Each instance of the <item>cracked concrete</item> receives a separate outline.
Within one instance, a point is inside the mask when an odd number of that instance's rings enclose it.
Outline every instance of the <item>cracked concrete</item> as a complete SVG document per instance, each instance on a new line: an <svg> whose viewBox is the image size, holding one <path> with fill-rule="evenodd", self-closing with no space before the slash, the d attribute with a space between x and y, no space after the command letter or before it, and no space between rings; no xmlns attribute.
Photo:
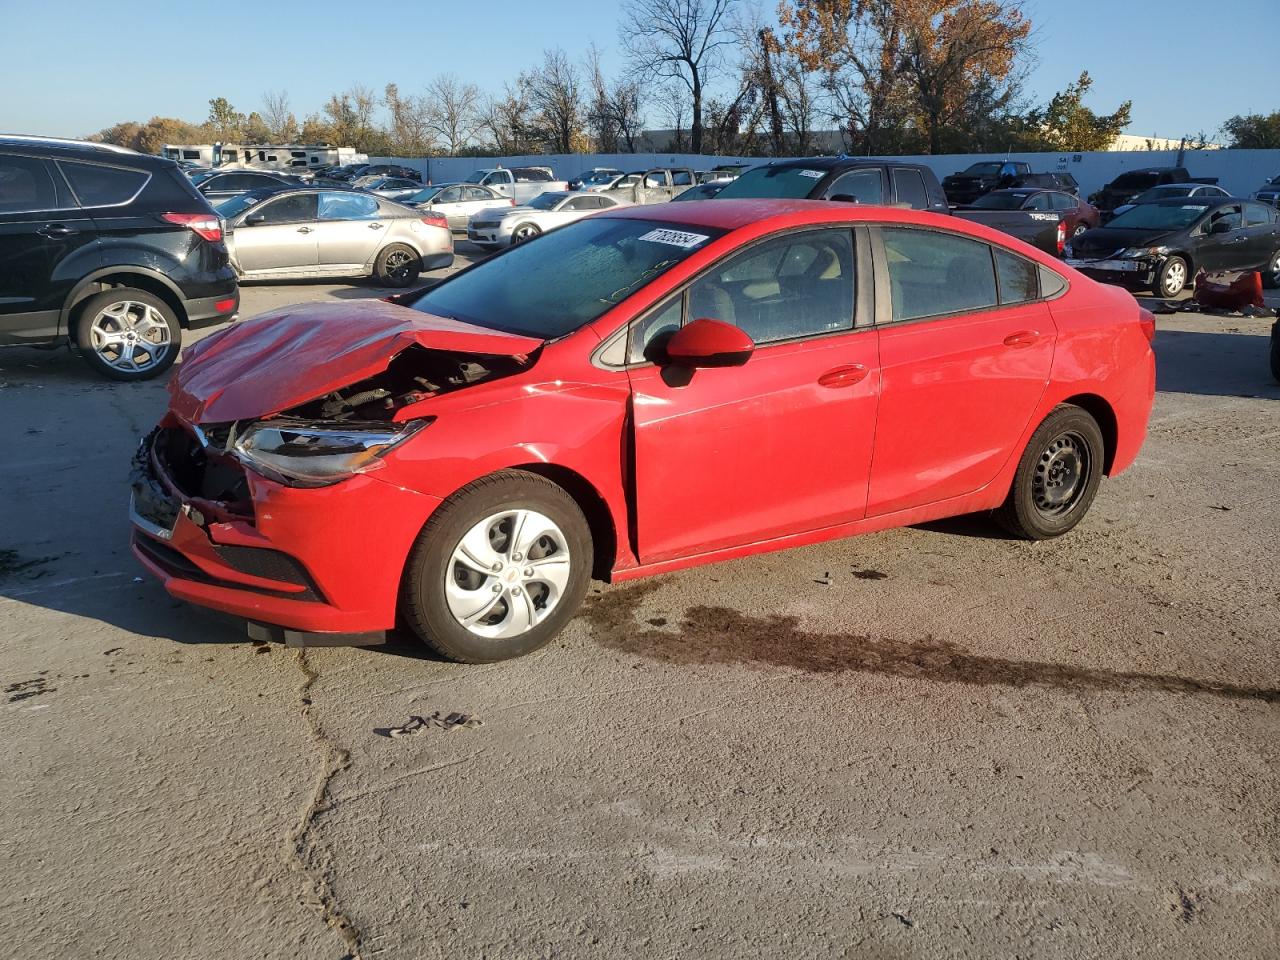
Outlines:
<svg viewBox="0 0 1280 960"><path fill-rule="evenodd" d="M15 958L519 958L820 957L883 958L1143 957L1272 960L1280 951L1280 720L1276 647L1280 610L1275 484L1280 388L1266 377L1263 322L1183 316L1159 319L1160 392L1147 446L1133 471L1104 485L1089 520L1067 539L1035 545L997 539L980 519L955 521L745 560L593 592L587 609L555 644L523 660L473 668L440 663L413 646L296 651L250 644L237 623L173 601L140 574L126 551L125 477L135 434L164 409L163 385L106 385L61 353L0 352L0 476L7 498L0 538L0 886L0 937ZM374 732L435 711L474 714L484 725L391 740ZM373 289L311 285L245 289L246 310L304 297L372 295Z"/></svg>

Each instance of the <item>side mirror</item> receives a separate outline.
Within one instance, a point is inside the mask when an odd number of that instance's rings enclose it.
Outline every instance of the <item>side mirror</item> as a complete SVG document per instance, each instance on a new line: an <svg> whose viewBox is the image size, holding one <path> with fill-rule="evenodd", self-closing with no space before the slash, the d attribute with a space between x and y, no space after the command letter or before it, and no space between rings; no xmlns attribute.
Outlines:
<svg viewBox="0 0 1280 960"><path fill-rule="evenodd" d="M677 331L666 344L666 354L669 362L694 368L739 366L745 364L755 349L755 343L745 332L730 324L712 318L701 318L692 321Z"/></svg>
<svg viewBox="0 0 1280 960"><path fill-rule="evenodd" d="M1230 232L1233 228L1231 223L1224 218L1215 221L1210 224L1208 232L1211 235L1220 234Z"/></svg>
<svg viewBox="0 0 1280 960"><path fill-rule="evenodd" d="M245 226L255 226L266 222L265 214L261 213L253 213L246 217L242 224Z"/></svg>

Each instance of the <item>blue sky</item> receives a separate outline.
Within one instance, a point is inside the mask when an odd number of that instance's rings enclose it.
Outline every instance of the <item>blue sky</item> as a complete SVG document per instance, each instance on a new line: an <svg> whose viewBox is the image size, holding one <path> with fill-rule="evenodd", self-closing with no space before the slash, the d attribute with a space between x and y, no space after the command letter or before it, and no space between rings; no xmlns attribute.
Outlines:
<svg viewBox="0 0 1280 960"><path fill-rule="evenodd" d="M225 96L244 113L259 108L264 90L287 89L298 118L318 109L330 93L360 82L377 90L394 80L405 93L418 92L435 73L450 72L492 90L540 59L543 48L559 46L577 58L594 42L601 49L607 69L621 67L616 32L618 0L493 0L473 8L465 4L332 2L325 0L196 3L119 0L115 2L0 0L5 39L0 42L0 131L80 137L118 121L164 115L203 121L210 97ZM1106 112L1127 97L1135 101L1129 133L1173 137L1202 130L1211 134L1231 114L1280 110L1280 71L1270 46L1247 38L1275 30L1280 12L1275 0L1223 0L1212 8L1226 30L1199 28L1211 21L1203 2L1164 0L1158 3L1026 0L1039 42L1027 92L1044 100L1087 68L1096 81L1089 105ZM650 126L663 125L652 108Z"/></svg>

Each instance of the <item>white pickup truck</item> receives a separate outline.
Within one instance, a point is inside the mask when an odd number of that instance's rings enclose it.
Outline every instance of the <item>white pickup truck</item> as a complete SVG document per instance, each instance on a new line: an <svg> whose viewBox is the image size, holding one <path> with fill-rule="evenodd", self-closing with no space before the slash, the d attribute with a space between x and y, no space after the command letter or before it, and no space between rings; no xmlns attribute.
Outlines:
<svg viewBox="0 0 1280 960"><path fill-rule="evenodd" d="M503 196L514 199L519 206L548 191L567 191L569 186L566 181L554 179L554 174L550 167L524 167L477 169L464 182L487 187Z"/></svg>

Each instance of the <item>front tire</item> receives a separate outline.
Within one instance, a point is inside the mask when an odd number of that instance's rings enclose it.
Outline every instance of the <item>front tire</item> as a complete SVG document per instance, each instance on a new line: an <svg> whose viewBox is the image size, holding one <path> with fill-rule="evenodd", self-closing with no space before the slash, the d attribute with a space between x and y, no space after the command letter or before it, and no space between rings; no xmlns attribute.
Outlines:
<svg viewBox="0 0 1280 960"><path fill-rule="evenodd" d="M75 326L75 342L83 358L100 374L119 381L139 381L156 377L171 367L178 355L181 344L181 327L172 308L154 295L136 288L116 287L90 297L78 306L78 319Z"/></svg>
<svg viewBox="0 0 1280 960"><path fill-rule="evenodd" d="M1280 251L1277 251L1271 259L1266 269L1262 270L1262 282L1264 287L1271 289L1280 288Z"/></svg>
<svg viewBox="0 0 1280 960"><path fill-rule="evenodd" d="M381 285L396 288L403 288L409 286L416 281L421 271L421 259L416 251L404 244L392 244L383 249L376 259L374 267L374 276Z"/></svg>
<svg viewBox="0 0 1280 960"><path fill-rule="evenodd" d="M1043 540L1063 535L1075 527L1087 513L1100 484L1105 454L1105 444L1098 424L1088 412L1078 406L1063 404L1054 409L1032 435L1019 462L1012 486L1004 504L996 511L995 518L1007 531L1017 537L1030 540Z"/></svg>
<svg viewBox="0 0 1280 960"><path fill-rule="evenodd" d="M478 479L451 496L430 518L411 551L402 585L401 608L405 622L429 647L450 660L468 663L494 662L528 654L552 640L575 614L587 590L593 563L591 532L579 506L563 488L535 474L510 469Z"/></svg>
<svg viewBox="0 0 1280 960"><path fill-rule="evenodd" d="M1156 293L1166 299L1178 296L1188 284L1188 266L1186 260L1176 255L1168 258L1161 267L1156 280Z"/></svg>
<svg viewBox="0 0 1280 960"><path fill-rule="evenodd" d="M1280 320L1277 320L1273 325L1271 332L1270 343L1270 367L1273 378L1280 383Z"/></svg>
<svg viewBox="0 0 1280 960"><path fill-rule="evenodd" d="M514 228L512 235L512 245L520 244L536 237L542 233L541 229L536 224L530 223L521 223Z"/></svg>

